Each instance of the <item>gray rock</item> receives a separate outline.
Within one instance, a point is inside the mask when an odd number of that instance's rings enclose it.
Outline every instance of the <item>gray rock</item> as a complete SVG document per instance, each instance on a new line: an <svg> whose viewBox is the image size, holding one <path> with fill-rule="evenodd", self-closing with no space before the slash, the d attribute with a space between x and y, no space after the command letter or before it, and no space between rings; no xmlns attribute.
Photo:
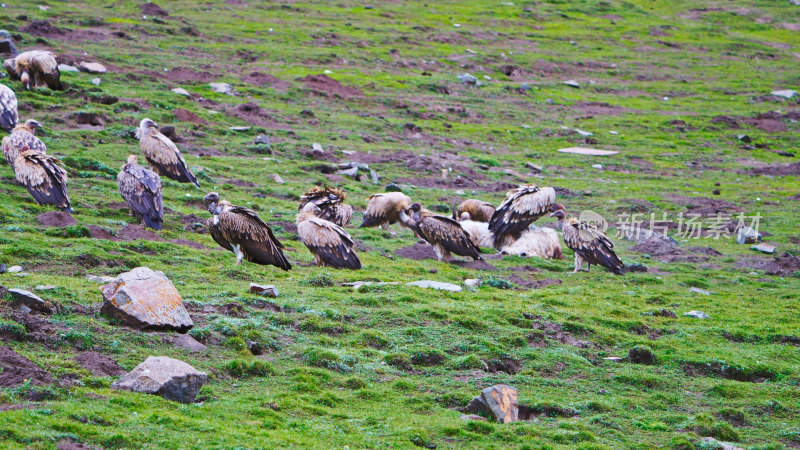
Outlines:
<svg viewBox="0 0 800 450"><path fill-rule="evenodd" d="M270 138L266 135L261 134L256 137L254 144L258 144L265 145L269 148L271 145Z"/></svg>
<svg viewBox="0 0 800 450"><path fill-rule="evenodd" d="M197 394L208 378L207 374L199 371L187 363L167 357L156 357L150 356L130 372L122 376L119 380L112 384L112 388L122 390L128 390L136 392L158 395L168 400L184 403L189 403L193 402Z"/></svg>
<svg viewBox="0 0 800 450"><path fill-rule="evenodd" d="M485 389L467 405L463 412L477 414L484 414L493 417L500 423L510 423L519 420L519 408L517 390L511 386L499 384Z"/></svg>
<svg viewBox="0 0 800 450"><path fill-rule="evenodd" d="M53 290L57 289L57 287L52 285L36 285L34 290L41 291Z"/></svg>
<svg viewBox="0 0 800 450"><path fill-rule="evenodd" d="M16 265L8 268L7 271L9 273L18 273L23 271L23 267L18 265Z"/></svg>
<svg viewBox="0 0 800 450"><path fill-rule="evenodd" d="M487 419L481 416L474 414L463 414L458 417L462 420L467 421L477 420L478 421L487 421Z"/></svg>
<svg viewBox="0 0 800 450"><path fill-rule="evenodd" d="M208 350L208 347L194 339L191 335L187 334L177 334L172 341L172 345L178 348L184 349L193 352L200 352Z"/></svg>
<svg viewBox="0 0 800 450"><path fill-rule="evenodd" d="M406 283L407 286L415 286L423 288L428 288L442 290L446 290L452 292L459 292L463 290L460 286L453 284L434 281L428 280L420 280L418 281Z"/></svg>
<svg viewBox="0 0 800 450"><path fill-rule="evenodd" d="M91 84L96 85L94 86L99 86L101 83L101 79L99 78L94 78L90 80Z"/></svg>
<svg viewBox="0 0 800 450"><path fill-rule="evenodd" d="M273 174L272 177L273 181L277 183L278 184L284 184L285 182L281 176L277 174Z"/></svg>
<svg viewBox="0 0 800 450"><path fill-rule="evenodd" d="M251 127L247 126L236 126L232 127L229 127L230 130L240 132L247 131L251 129Z"/></svg>
<svg viewBox="0 0 800 450"><path fill-rule="evenodd" d="M580 84L575 80L566 80L568 81L564 81L561 83L570 87L576 88L580 88Z"/></svg>
<svg viewBox="0 0 800 450"><path fill-rule="evenodd" d="M655 364L657 360L656 356L650 348L646 346L635 346L629 350L628 355L628 361L638 364L651 365Z"/></svg>
<svg viewBox="0 0 800 450"><path fill-rule="evenodd" d="M65 64L60 64L59 63L58 68L60 72L79 72L80 70L76 67L71 65Z"/></svg>
<svg viewBox="0 0 800 450"><path fill-rule="evenodd" d="M354 178L358 177L358 167L352 167L345 170L341 170L337 172L338 175L347 176Z"/></svg>
<svg viewBox="0 0 800 450"><path fill-rule="evenodd" d="M0 53L5 54L16 55L18 52L13 41L9 38L5 38L0 41ZM5 30L1 30L3 35L7 35Z"/></svg>
<svg viewBox="0 0 800 450"><path fill-rule="evenodd" d="M394 183L391 183L385 187L385 191L388 192L402 192L402 188L398 185Z"/></svg>
<svg viewBox="0 0 800 450"><path fill-rule="evenodd" d="M312 151L317 152L322 152L324 151L320 143L312 143Z"/></svg>
<svg viewBox="0 0 800 450"><path fill-rule="evenodd" d="M742 142L747 143L753 142L752 141L752 140L748 135L744 134L740 135L737 135L737 139Z"/></svg>
<svg viewBox="0 0 800 450"><path fill-rule="evenodd" d="M29 308L34 311L50 314L54 312L52 307L47 304L47 302L32 292L23 289L13 288L8 290L8 294L12 297L12 305L16 307L24 306Z"/></svg>
<svg viewBox="0 0 800 450"><path fill-rule="evenodd" d="M793 97L798 95L798 92L793 90L776 90L778 91L773 91L772 90L771 95L777 96L789 99L793 98Z"/></svg>
<svg viewBox="0 0 800 450"><path fill-rule="evenodd" d="M520 85L520 89L523 91L527 91L531 90L531 88L527 83L523 83Z"/></svg>
<svg viewBox="0 0 800 450"><path fill-rule="evenodd" d="M190 97L190 93L184 89L182 88L174 88L170 91L176 94L188 97Z"/></svg>
<svg viewBox="0 0 800 450"><path fill-rule="evenodd" d="M457 76L458 80L466 84L473 85L479 85L479 82L477 78L468 73L463 73L458 75Z"/></svg>
<svg viewBox="0 0 800 450"><path fill-rule="evenodd" d="M710 295L710 291L702 289L695 287L691 287L689 291L691 293L695 293L705 295Z"/></svg>
<svg viewBox="0 0 800 450"><path fill-rule="evenodd" d="M113 277L105 276L87 275L86 278L89 281L98 283L102 283L106 284L114 281L116 279Z"/></svg>
<svg viewBox="0 0 800 450"><path fill-rule="evenodd" d="M481 280L477 279L465 279L464 282L465 286L473 288L478 287L481 285Z"/></svg>
<svg viewBox="0 0 800 450"><path fill-rule="evenodd" d="M231 95L233 95L233 88L230 84L226 83L209 83L209 85L214 92Z"/></svg>
<svg viewBox="0 0 800 450"><path fill-rule="evenodd" d="M250 284L249 292L267 297L278 297L279 293L278 289L273 285L261 285L254 283Z"/></svg>
<svg viewBox="0 0 800 450"><path fill-rule="evenodd" d="M576 128L573 130L581 136L587 137L589 136L593 136L594 133L583 130Z"/></svg>
<svg viewBox="0 0 800 450"><path fill-rule="evenodd" d="M751 247L752 251L753 250L759 251L763 253L774 254L776 250L776 247L771 245L765 244L762 243Z"/></svg>
<svg viewBox="0 0 800 450"><path fill-rule="evenodd" d="M157 329L176 330L180 332L185 332L192 328L193 322L182 302L182 298L170 280L161 271L154 271L146 267L138 267L129 272L121 274L112 282L100 287L105 301L100 311L111 317L117 318L127 325L142 329Z"/></svg>
<svg viewBox="0 0 800 450"><path fill-rule="evenodd" d="M7 268L5 264L0 264L0 274L2 274L6 272L7 270Z"/></svg>
<svg viewBox="0 0 800 450"><path fill-rule="evenodd" d="M702 446L701 444L700 448L713 448L721 450L743 450L742 448L730 443L726 442L719 441L711 437L703 437L701 440Z"/></svg>
<svg viewBox="0 0 800 450"><path fill-rule="evenodd" d="M712 317L701 311L693 310L683 314L683 316L691 317L701 319L709 319Z"/></svg>
<svg viewBox="0 0 800 450"><path fill-rule="evenodd" d="M375 185L379 184L380 178L380 177L376 171L372 169L369 169L370 173L370 176L372 180L373 184L375 184Z"/></svg>
<svg viewBox="0 0 800 450"><path fill-rule="evenodd" d="M761 242L763 236L757 231L751 227L744 227L739 229L737 235L737 242L742 245L747 244L755 244Z"/></svg>
<svg viewBox="0 0 800 450"><path fill-rule="evenodd" d="M93 62L89 62L81 61L78 67L81 71L86 72L92 74L102 74L107 72L106 67L99 63Z"/></svg>
<svg viewBox="0 0 800 450"><path fill-rule="evenodd" d="M26 277L30 276L30 274L26 272L21 272L17 273L13 273L12 275L18 277Z"/></svg>

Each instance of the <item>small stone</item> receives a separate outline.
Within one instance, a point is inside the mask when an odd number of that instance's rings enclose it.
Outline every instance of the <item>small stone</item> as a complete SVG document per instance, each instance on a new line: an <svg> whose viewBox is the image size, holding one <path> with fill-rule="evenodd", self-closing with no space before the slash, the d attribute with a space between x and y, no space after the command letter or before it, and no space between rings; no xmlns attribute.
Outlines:
<svg viewBox="0 0 800 450"><path fill-rule="evenodd" d="M691 293L695 293L705 295L710 295L710 292L706 290L695 287L691 287L689 291Z"/></svg>
<svg viewBox="0 0 800 450"><path fill-rule="evenodd" d="M94 79L90 80L91 84L98 86L101 84L101 79L99 78L92 78Z"/></svg>
<svg viewBox="0 0 800 450"><path fill-rule="evenodd" d="M251 341L252 340L246 340L246 344L249 351L254 355L261 355L265 352L265 348L264 347L261 343L255 341Z"/></svg>
<svg viewBox="0 0 800 450"><path fill-rule="evenodd" d="M543 171L543 167L529 162L526 162L525 167L529 169L535 173L540 173Z"/></svg>
<svg viewBox="0 0 800 450"><path fill-rule="evenodd" d="M324 152L323 148L322 148L321 144L317 143L312 143L312 151L315 152Z"/></svg>
<svg viewBox="0 0 800 450"><path fill-rule="evenodd" d="M261 134L256 137L254 144L259 145L265 145L268 147L272 146L271 145L270 139L267 135Z"/></svg>
<svg viewBox="0 0 800 450"><path fill-rule="evenodd" d="M199 342L187 333L188 334L177 334L172 341L172 345L178 348L187 350L191 352L199 352L208 350L207 346Z"/></svg>
<svg viewBox="0 0 800 450"><path fill-rule="evenodd" d="M351 168L344 170L338 171L337 173L338 175L347 176L354 178L358 177L358 167L351 167Z"/></svg>
<svg viewBox="0 0 800 450"><path fill-rule="evenodd" d="M79 72L80 70L76 67L71 65L65 64L59 64L57 69L61 72Z"/></svg>
<svg viewBox="0 0 800 450"><path fill-rule="evenodd" d="M580 88L580 84L575 80L566 80L568 81L564 81L561 83L570 87L576 88Z"/></svg>
<svg viewBox="0 0 800 450"><path fill-rule="evenodd" d="M39 5L38 8L42 11L47 11L51 8L49 6L43 5Z"/></svg>
<svg viewBox="0 0 800 450"><path fill-rule="evenodd" d="M468 73L464 73L457 75L458 80L466 84L473 85L477 85L479 82L477 78L472 75Z"/></svg>
<svg viewBox="0 0 800 450"><path fill-rule="evenodd" d="M609 134L613 135L617 135L620 134L616 131L611 130L610 132L609 130Z"/></svg>
<svg viewBox="0 0 800 450"><path fill-rule="evenodd" d="M739 229L737 235L737 242L742 245L747 244L756 244L762 241L762 235L752 227L744 227Z"/></svg>
<svg viewBox="0 0 800 450"><path fill-rule="evenodd" d="M615 356L611 357L606 357L602 359L613 362L619 362L623 361L623 359L622 357L618 357Z"/></svg>
<svg viewBox="0 0 800 450"><path fill-rule="evenodd" d="M592 136L594 135L592 134L594 133L575 128L574 131L580 135L585 137Z"/></svg>
<svg viewBox="0 0 800 450"><path fill-rule="evenodd" d="M278 184L284 184L285 182L280 175L276 174L273 174L272 177L273 181L277 183Z"/></svg>
<svg viewBox="0 0 800 450"><path fill-rule="evenodd" d="M32 312L32 309L24 305L20 305L18 308L18 310L24 314L28 314Z"/></svg>
<svg viewBox="0 0 800 450"><path fill-rule="evenodd" d="M478 421L487 421L487 419L481 416L474 414L463 414L458 417L462 420L467 421L477 420Z"/></svg>
<svg viewBox="0 0 800 450"><path fill-rule="evenodd" d="M18 272L20 273L16 273L12 274L13 276L20 277L26 277L30 276L30 274L26 272Z"/></svg>
<svg viewBox="0 0 800 450"><path fill-rule="evenodd" d="M442 290L446 290L452 292L459 292L463 290L460 286L453 284L434 281L428 280L420 280L418 281L406 283L406 285L411 286L415 286L423 288L428 288Z"/></svg>
<svg viewBox="0 0 800 450"><path fill-rule="evenodd" d="M6 272L7 270L7 268L5 264L0 264L0 274L2 274Z"/></svg>
<svg viewBox="0 0 800 450"><path fill-rule="evenodd" d="M250 284L249 292L267 297L277 297L279 294L279 292L275 285L261 285L254 283Z"/></svg>
<svg viewBox="0 0 800 450"><path fill-rule="evenodd" d="M771 95L777 96L785 98L790 99L799 94L797 93L799 92L792 90L776 90L778 91L773 91L772 90Z"/></svg>
<svg viewBox="0 0 800 450"><path fill-rule="evenodd" d="M751 139L748 135L742 134L743 135L738 135L737 138L740 141L745 143L749 143L753 141Z"/></svg>
<svg viewBox="0 0 800 450"><path fill-rule="evenodd" d="M21 306L25 306L34 311L50 314L54 312L52 308L42 299L35 294L29 291L21 289L14 288L8 290L8 294L12 297L12 305L17 307Z"/></svg>
<svg viewBox="0 0 800 450"><path fill-rule="evenodd" d="M22 272L23 268L23 267L16 265L8 268L7 271L9 273L17 273Z"/></svg>
<svg viewBox="0 0 800 450"><path fill-rule="evenodd" d="M176 94L188 97L190 97L190 93L186 90L182 88L174 88L170 91Z"/></svg>
<svg viewBox="0 0 800 450"><path fill-rule="evenodd" d="M481 281L478 279L467 279L463 281L465 285L472 288L478 287L481 285Z"/></svg>
<svg viewBox="0 0 800 450"><path fill-rule="evenodd" d="M50 285L37 285L36 287L35 285L35 290L40 291L54 290L57 289L56 286Z"/></svg>
<svg viewBox="0 0 800 450"><path fill-rule="evenodd" d="M701 311L693 310L683 314L683 316L691 317L701 319L709 319L712 317Z"/></svg>
<svg viewBox="0 0 800 450"><path fill-rule="evenodd" d="M91 275L87 275L86 278L89 281L93 282L106 284L114 281L115 277L101 276Z"/></svg>
<svg viewBox="0 0 800 450"><path fill-rule="evenodd" d="M380 178L380 177L376 171L372 169L370 169L370 177L375 185L379 184Z"/></svg>
<svg viewBox="0 0 800 450"><path fill-rule="evenodd" d="M247 126L235 126L233 127L229 127L229 129L233 131L240 132L247 131L251 129L251 127Z"/></svg>
<svg viewBox="0 0 800 450"><path fill-rule="evenodd" d="M607 156L614 155L619 153L618 151L614 151L595 149L591 148L577 147L571 147L567 148L564 148L556 150L561 153L578 154L582 155L595 156Z"/></svg>
<svg viewBox="0 0 800 450"><path fill-rule="evenodd" d="M78 68L82 71L93 74L102 74L107 72L107 69L102 64L94 62L87 62L83 61L79 63Z"/></svg>
<svg viewBox="0 0 800 450"><path fill-rule="evenodd" d="M653 351L649 347L645 346L635 346L629 350L628 355L628 361L632 362L636 364L652 365L656 363L657 359Z"/></svg>
<svg viewBox="0 0 800 450"><path fill-rule="evenodd" d="M110 387L114 389L127 390L143 393L159 395L168 400L184 403L189 403L193 402L197 394L208 378L207 374L199 371L187 363L171 358L150 356L130 372L124 375Z"/></svg>
<svg viewBox="0 0 800 450"><path fill-rule="evenodd" d="M730 443L719 441L711 437L703 437L700 444L698 444L698 448L703 448L723 450L743 450L742 448Z"/></svg>
<svg viewBox="0 0 800 450"><path fill-rule="evenodd" d="M751 249L759 251L763 253L773 254L776 250L776 247L771 245L765 244L762 243L751 247Z"/></svg>
<svg viewBox="0 0 800 450"><path fill-rule="evenodd" d="M601 164L593 164L592 167L596 169L603 169L603 165Z"/></svg>
<svg viewBox="0 0 800 450"><path fill-rule="evenodd" d="M520 90L527 92L527 91L531 90L531 87L526 83L522 83L520 86Z"/></svg>
<svg viewBox="0 0 800 450"><path fill-rule="evenodd" d="M210 88L215 92L224 94L233 95L233 88L230 84L226 83L209 83Z"/></svg>

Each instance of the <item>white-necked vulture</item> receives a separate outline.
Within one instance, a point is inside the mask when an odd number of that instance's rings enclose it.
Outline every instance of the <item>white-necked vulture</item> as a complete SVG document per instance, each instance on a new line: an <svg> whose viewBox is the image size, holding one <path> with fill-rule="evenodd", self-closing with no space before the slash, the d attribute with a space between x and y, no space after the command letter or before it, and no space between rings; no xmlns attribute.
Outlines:
<svg viewBox="0 0 800 450"><path fill-rule="evenodd" d="M117 177L119 191L133 215L145 226L158 230L162 230L163 216L163 208L162 185L159 175L137 164L137 159L136 155L130 155Z"/></svg>
<svg viewBox="0 0 800 450"><path fill-rule="evenodd" d="M53 205L65 211L72 212L70 201L66 186L67 180L66 171L59 165L60 161L56 158L39 152L23 148L14 164L17 181L23 184L39 205Z"/></svg>
<svg viewBox="0 0 800 450"><path fill-rule="evenodd" d="M496 211L493 205L485 201L474 199L469 199L464 201L456 207L454 201L453 206L453 219L458 221L469 220L480 222L488 222Z"/></svg>
<svg viewBox="0 0 800 450"><path fill-rule="evenodd" d="M62 90L63 86L60 80L60 74L57 61L54 54L45 50L33 50L18 54L17 56L4 62L4 65L12 80L19 80L24 84L26 89L30 89L32 82L34 89L46 84L51 90Z"/></svg>
<svg viewBox="0 0 800 450"><path fill-rule="evenodd" d="M504 246L517 239L535 221L549 212L555 211L555 189L551 187L540 188L534 185L520 185L519 187L511 190L492 216L489 222L489 228L494 235L494 248L500 250Z"/></svg>
<svg viewBox="0 0 800 450"><path fill-rule="evenodd" d="M287 271L291 269L291 265L283 253L284 247L274 235L271 228L252 210L245 207L235 206L228 202L220 199L218 193L212 192L204 197L204 202L212 216L207 222L207 226L212 237L218 244L236 255L236 265L241 264L243 259L260 265L272 265Z"/></svg>
<svg viewBox="0 0 800 450"><path fill-rule="evenodd" d="M379 226L388 231L390 225L400 221L400 214L407 210L411 207L411 198L400 192L377 193L369 197L368 204L360 228L373 227Z"/></svg>
<svg viewBox="0 0 800 450"><path fill-rule="evenodd" d="M318 216L322 213L316 205L308 203L297 216L296 220L299 238L314 256L317 265L356 270L362 268L361 262L353 248L355 244L351 236L340 226Z"/></svg>
<svg viewBox="0 0 800 450"><path fill-rule="evenodd" d="M14 91L7 86L0 84L0 128L9 132L13 130L18 125L18 102Z"/></svg>
<svg viewBox="0 0 800 450"><path fill-rule="evenodd" d="M10 135L3 138L2 142L3 152L6 160L14 169L14 164L16 159L22 151L23 148L45 154L46 152L46 146L35 134L36 129L40 129L42 127L40 123L34 120L30 119L25 122L16 126Z"/></svg>
<svg viewBox="0 0 800 450"><path fill-rule="evenodd" d="M342 227L346 226L350 223L353 212L352 206L345 204L346 196L342 190L326 186L324 187L314 187L307 191L301 198L298 210L302 210L309 203L313 204L318 207L311 212L321 218L332 222Z"/></svg>
<svg viewBox="0 0 800 450"><path fill-rule="evenodd" d="M154 172L180 182L187 183L191 183L199 187L199 183L188 167L180 151L174 143L160 132L156 123L149 119L145 118L140 123L140 125L136 132L136 136L140 142L140 147L147 161Z"/></svg>
<svg viewBox="0 0 800 450"><path fill-rule="evenodd" d="M436 215L425 209L419 203L415 203L410 206L408 216L405 212L401 212L401 220L427 242L432 245L439 261L450 259L450 252L460 256L467 256L477 260L481 260L480 251L469 235L458 222L448 217Z"/></svg>
<svg viewBox="0 0 800 450"><path fill-rule="evenodd" d="M558 227L562 230L565 243L575 254L575 264L574 273L582 269L583 262L587 263L586 271L588 272L592 264L604 266L617 275L621 275L624 265L614 251L614 244L602 231L592 224L581 221L574 217L565 221L566 215L564 209L558 209L550 215L558 219Z"/></svg>

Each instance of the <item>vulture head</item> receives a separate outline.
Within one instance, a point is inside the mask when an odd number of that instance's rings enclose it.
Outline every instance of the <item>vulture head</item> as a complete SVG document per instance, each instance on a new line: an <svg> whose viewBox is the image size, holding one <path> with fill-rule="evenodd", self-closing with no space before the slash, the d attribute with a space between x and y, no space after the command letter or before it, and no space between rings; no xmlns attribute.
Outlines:
<svg viewBox="0 0 800 450"><path fill-rule="evenodd" d="M299 223L302 221L317 217L317 213L321 213L321 209L315 204L310 202L303 206L303 207L296 217L296 222Z"/></svg>
<svg viewBox="0 0 800 450"><path fill-rule="evenodd" d="M15 58L9 58L11 59L6 59L4 62L4 67L9 74L12 78L13 79L19 76L16 69L16 63Z"/></svg>
<svg viewBox="0 0 800 450"><path fill-rule="evenodd" d="M141 137L150 133L150 128L154 128L158 129L158 124L148 118L146 118L141 120L139 127L136 132L136 137L141 140Z"/></svg>
<svg viewBox="0 0 800 450"><path fill-rule="evenodd" d="M136 155L129 155L127 158L127 164L131 165L136 164L137 164L138 159Z"/></svg>
<svg viewBox="0 0 800 450"><path fill-rule="evenodd" d="M421 215L422 207L420 203L413 203L409 209L411 212L411 217L415 222L419 222L421 219Z"/></svg>
<svg viewBox="0 0 800 450"><path fill-rule="evenodd" d="M214 192L211 192L204 196L203 201L205 206L208 207L212 204L214 204L219 203L220 199L220 197L218 193Z"/></svg>
<svg viewBox="0 0 800 450"><path fill-rule="evenodd" d="M20 76L20 80L27 90L30 90L30 76L28 72L24 71Z"/></svg>
<svg viewBox="0 0 800 450"><path fill-rule="evenodd" d="M566 217L566 212L564 208L562 207L557 209L549 215L551 216L549 217L554 217L558 220L557 224L557 228L560 229L563 227L563 224Z"/></svg>
<svg viewBox="0 0 800 450"><path fill-rule="evenodd" d="M37 121L33 119L29 119L25 121L24 125L27 130L28 131L32 134L35 134L37 130L41 130L43 128L42 124Z"/></svg>

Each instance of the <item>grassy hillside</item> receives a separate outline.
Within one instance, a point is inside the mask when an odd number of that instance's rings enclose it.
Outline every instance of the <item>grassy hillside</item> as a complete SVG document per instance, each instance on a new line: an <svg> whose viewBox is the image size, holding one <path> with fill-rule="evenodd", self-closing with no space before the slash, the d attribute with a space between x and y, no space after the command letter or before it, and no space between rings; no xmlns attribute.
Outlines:
<svg viewBox="0 0 800 450"><path fill-rule="evenodd" d="M50 373L58 382L45 386L24 385L0 390L0 445L5 448L49 448L74 442L102 448L365 447L694 448L705 435L754 449L800 447L800 291L798 231L800 96L785 100L769 92L800 87L799 8L788 1L610 0L379 2L160 2L158 6L90 1L5 4L0 17L20 49L50 48L62 63L101 62L108 74L62 73L66 91L23 91L20 84L2 79L18 93L21 118L35 118L45 126L48 151L66 162L77 226L46 227L36 217L52 209L36 205L6 164L0 164L0 263L23 266L29 277L0 274L0 284L10 288L56 287L37 294L61 306L59 314L25 317L2 300L0 340ZM508 187L524 182L560 187L559 199L573 215L591 209L613 222L629 213L666 218L680 247L665 250L614 237L622 261L647 265L648 272L616 276L600 269L573 275L572 252L564 248L566 259L487 258L488 270L393 255L417 242L408 230L357 229L368 197L393 182L426 207L447 214L454 199L478 198L498 204ZM116 173L129 154L140 154L133 128L146 116L174 130L202 189L164 179L165 227L141 240L116 188ZM165 271L180 292L194 320L191 335L210 348L193 354L172 345L172 333L145 333L117 325L100 314L100 286L85 275L115 275L139 266ZM357 272L318 268L292 229L298 198L307 187L325 183L341 187L356 210L352 232L365 268ZM200 199L212 189L234 203L255 208L287 246L291 272L246 263L240 266L196 224L208 217ZM211 376L196 404L182 405L158 397L109 389L115 377L95 377L72 358L85 351L99 351L129 371L151 354L181 359ZM778 247L776 255L764 255L728 237L686 238L675 233L679 215L691 212L709 224L718 213L760 215L764 240ZM507 425L459 419L459 409L483 389L501 382L518 388L521 402L541 412L532 420ZM482 287L451 294L404 286L405 282L427 279L460 284L467 278L482 278ZM380 175L379 183L336 175L333 165L350 161L366 163ZM655 366L608 360L639 344L650 347L658 358ZM555 150L579 146L619 151L611 157L572 156ZM270 301L247 293L249 283L276 284L281 294ZM343 284L361 280L401 282L355 290ZM231 83L234 95L213 92L212 82ZM248 339L267 349L258 357L246 348ZM479 79L480 87L458 81L465 72ZM703 310L711 319L683 317L690 310ZM252 143L259 134L269 135L271 146ZM325 154L313 154L312 143L320 143ZM170 92L180 86L191 98Z"/></svg>

